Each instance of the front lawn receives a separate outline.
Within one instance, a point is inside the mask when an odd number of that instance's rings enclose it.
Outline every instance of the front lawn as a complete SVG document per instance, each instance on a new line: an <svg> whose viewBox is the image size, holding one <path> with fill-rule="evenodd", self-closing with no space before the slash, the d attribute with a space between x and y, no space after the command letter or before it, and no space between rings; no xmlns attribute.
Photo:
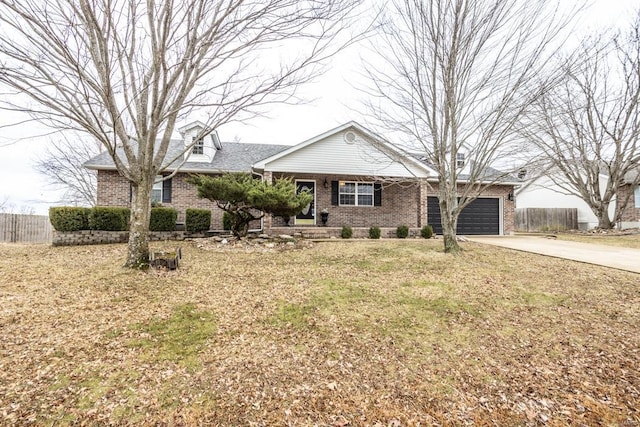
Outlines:
<svg viewBox="0 0 640 427"><path fill-rule="evenodd" d="M463 243L464 255L455 257L442 254L442 241L365 241L329 242L300 250L220 251L215 246L183 242L184 257L178 271L130 272L119 267L125 258L125 245L54 248L43 246L0 245L0 417L4 424L64 425L76 424L189 425L329 425L333 426L396 425L637 425L640 421L640 275L471 243Z"/></svg>

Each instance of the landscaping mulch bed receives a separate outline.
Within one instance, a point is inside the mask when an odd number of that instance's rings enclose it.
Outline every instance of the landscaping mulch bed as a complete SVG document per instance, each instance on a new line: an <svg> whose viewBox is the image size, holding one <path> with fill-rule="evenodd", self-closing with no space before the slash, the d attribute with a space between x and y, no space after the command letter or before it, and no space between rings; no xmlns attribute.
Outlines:
<svg viewBox="0 0 640 427"><path fill-rule="evenodd" d="M54 248L40 245L0 245L0 425L282 425L373 426L444 425L640 425L640 275L465 242L460 257L443 254L441 241L410 240L311 243L285 239L260 242L201 239L181 243L183 257L177 270L130 271L123 269L126 245Z"/></svg>

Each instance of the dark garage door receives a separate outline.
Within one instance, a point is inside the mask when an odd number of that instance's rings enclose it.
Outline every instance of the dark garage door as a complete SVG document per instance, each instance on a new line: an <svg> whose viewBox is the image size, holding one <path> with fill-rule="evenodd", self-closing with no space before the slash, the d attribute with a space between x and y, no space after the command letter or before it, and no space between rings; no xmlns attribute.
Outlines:
<svg viewBox="0 0 640 427"><path fill-rule="evenodd" d="M465 208L461 213L458 220L457 230L457 234L464 235L496 235L500 234L499 198L478 198ZM439 206L437 197L427 197L428 224L432 225L435 234L442 234L441 218Z"/></svg>

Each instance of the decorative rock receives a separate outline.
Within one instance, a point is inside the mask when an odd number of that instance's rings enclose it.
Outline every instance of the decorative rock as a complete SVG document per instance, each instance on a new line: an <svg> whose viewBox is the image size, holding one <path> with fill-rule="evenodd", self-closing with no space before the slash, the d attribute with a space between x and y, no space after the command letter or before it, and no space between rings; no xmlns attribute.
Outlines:
<svg viewBox="0 0 640 427"><path fill-rule="evenodd" d="M282 234L284 235L279 235L278 238L284 240L292 240L294 236L288 235Z"/></svg>
<svg viewBox="0 0 640 427"><path fill-rule="evenodd" d="M267 234L263 234L265 233L261 234L258 237L258 238L263 239L268 239L271 237Z"/></svg>
<svg viewBox="0 0 640 427"><path fill-rule="evenodd" d="M222 239L221 242L224 246L225 245L228 243L228 240L226 239Z"/></svg>
<svg viewBox="0 0 640 427"><path fill-rule="evenodd" d="M295 242L291 241L289 241L285 243L287 244L285 245L291 246L295 246Z"/></svg>
<svg viewBox="0 0 640 427"><path fill-rule="evenodd" d="M264 245L267 248L274 248L275 246L275 244L273 243L268 243Z"/></svg>

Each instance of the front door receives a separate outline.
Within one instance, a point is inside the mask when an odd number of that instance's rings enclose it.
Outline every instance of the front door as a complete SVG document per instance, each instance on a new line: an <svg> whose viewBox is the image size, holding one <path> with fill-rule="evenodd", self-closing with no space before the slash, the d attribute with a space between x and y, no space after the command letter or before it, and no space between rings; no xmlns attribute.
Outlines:
<svg viewBox="0 0 640 427"><path fill-rule="evenodd" d="M312 194L313 198L309 205L308 205L296 216L295 221L295 225L315 225L315 181L296 181L296 192L299 193L302 191L308 191Z"/></svg>

